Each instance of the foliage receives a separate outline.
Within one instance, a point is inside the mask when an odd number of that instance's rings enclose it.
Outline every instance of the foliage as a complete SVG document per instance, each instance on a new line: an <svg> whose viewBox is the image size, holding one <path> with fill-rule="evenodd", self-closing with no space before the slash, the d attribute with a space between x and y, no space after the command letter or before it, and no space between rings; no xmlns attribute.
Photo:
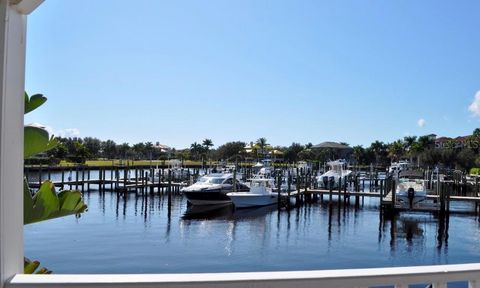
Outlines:
<svg viewBox="0 0 480 288"><path fill-rule="evenodd" d="M307 158L311 156L306 153L308 152L302 153L304 154L299 155L302 151L306 150L304 146L299 143L294 142L286 149L284 157L285 161L294 163L300 160L300 156L302 158ZM304 160L308 160L306 159L301 159Z"/></svg>
<svg viewBox="0 0 480 288"><path fill-rule="evenodd" d="M70 215L78 215L86 210L87 206L83 201L80 191L63 191L58 194L55 191L54 184L50 181L45 181L37 192L32 194L28 186L28 183L25 177L23 190L24 198L24 205L23 209L24 215L24 225ZM24 158L26 159L45 152L52 149L59 144L58 140L52 137L49 137L48 132L41 128L37 127L26 126L24 129ZM25 113L31 112L46 102L46 98L39 94L34 95L30 98L25 92ZM40 263L37 261L31 261L25 258L24 267L24 272L28 274L36 273L37 274L46 274L51 272L44 268L38 270Z"/></svg>
<svg viewBox="0 0 480 288"><path fill-rule="evenodd" d="M244 157L243 153L244 151L245 143L240 141L237 141L233 142L229 142L222 145L217 148L216 153L216 157L217 159L230 160L239 160L236 158L243 159Z"/></svg>
<svg viewBox="0 0 480 288"><path fill-rule="evenodd" d="M474 167L476 168L471 168L469 173L471 174L469 175L480 175L480 168L478 168Z"/></svg>
<svg viewBox="0 0 480 288"><path fill-rule="evenodd" d="M40 262L36 261L31 261L30 259L26 258L24 258L24 274L50 274L53 272L43 267L40 267Z"/></svg>
<svg viewBox="0 0 480 288"><path fill-rule="evenodd" d="M54 184L48 180L43 183L38 191L32 196L28 187L28 183L24 180L24 223L25 225L70 215L74 214L78 215L84 212L87 208L86 204L82 201L82 194L78 191L63 191L58 194L55 191Z"/></svg>

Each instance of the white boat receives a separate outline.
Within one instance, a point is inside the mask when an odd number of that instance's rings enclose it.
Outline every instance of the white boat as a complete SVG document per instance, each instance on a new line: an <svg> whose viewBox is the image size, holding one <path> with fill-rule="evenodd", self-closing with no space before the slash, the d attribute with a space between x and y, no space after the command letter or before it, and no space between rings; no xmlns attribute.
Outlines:
<svg viewBox="0 0 480 288"><path fill-rule="evenodd" d="M411 208L415 205L419 204L427 199L427 195L426 182L423 177L423 172L411 170L399 172L396 187L396 202Z"/></svg>
<svg viewBox="0 0 480 288"><path fill-rule="evenodd" d="M206 205L227 204L232 202L226 194L235 190L234 187L234 178L232 173L213 173L208 175L200 177L196 183L182 189L181 191L186 197L189 202L194 205ZM236 191L249 191L249 187L244 183L240 181L237 176L236 183Z"/></svg>
<svg viewBox="0 0 480 288"><path fill-rule="evenodd" d="M250 189L248 192L233 192L226 194L232 201L236 208L243 208L259 206L265 206L275 204L278 202L278 194L273 191L273 179L267 178L256 178L252 179L251 178Z"/></svg>
<svg viewBox="0 0 480 288"><path fill-rule="evenodd" d="M402 171L408 170L408 169L411 165L410 166L410 162L402 160L398 162L392 162L390 168L389 166L388 173L391 175L397 176L395 175Z"/></svg>
<svg viewBox="0 0 480 288"><path fill-rule="evenodd" d="M352 171L346 169L347 163L345 160L341 159L335 161L331 161L327 163L330 169L326 172L317 177L317 182L319 187L327 189L330 188L331 183L333 184L332 188L338 188L340 179L344 179L352 174Z"/></svg>

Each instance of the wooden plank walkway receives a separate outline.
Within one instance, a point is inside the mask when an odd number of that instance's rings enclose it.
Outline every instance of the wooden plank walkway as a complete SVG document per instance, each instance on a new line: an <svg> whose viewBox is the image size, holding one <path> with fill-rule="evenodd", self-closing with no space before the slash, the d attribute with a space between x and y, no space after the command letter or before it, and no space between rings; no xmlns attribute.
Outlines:
<svg viewBox="0 0 480 288"><path fill-rule="evenodd" d="M342 197L343 195L352 196L358 196L371 197L375 197L380 198L381 196L380 192L367 192L357 191L359 192L353 191L348 191L347 189L346 195L343 189L340 193L337 188L337 190L336 190L331 191L332 195L339 195L339 193ZM309 189L306 191L301 191L301 193L310 194L317 194L328 195L330 194L330 190L324 189Z"/></svg>

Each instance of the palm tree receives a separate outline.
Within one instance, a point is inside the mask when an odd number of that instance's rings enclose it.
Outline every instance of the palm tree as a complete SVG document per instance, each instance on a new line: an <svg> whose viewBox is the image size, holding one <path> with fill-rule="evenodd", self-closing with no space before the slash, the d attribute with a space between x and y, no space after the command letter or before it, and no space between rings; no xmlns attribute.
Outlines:
<svg viewBox="0 0 480 288"><path fill-rule="evenodd" d="M392 161L398 161L404 154L404 144L401 140L397 140L389 145L388 151L389 153L389 157L390 157Z"/></svg>
<svg viewBox="0 0 480 288"><path fill-rule="evenodd" d="M365 153L365 149L360 145L353 147L353 155L356 161L357 166L358 165L361 164L362 160L364 157Z"/></svg>
<svg viewBox="0 0 480 288"><path fill-rule="evenodd" d="M386 145L382 142L377 140L371 144L370 148L373 152L375 156L376 165L377 164L386 153Z"/></svg>
<svg viewBox="0 0 480 288"><path fill-rule="evenodd" d="M476 128L473 132L473 136L476 137L480 137L480 128Z"/></svg>
<svg viewBox="0 0 480 288"><path fill-rule="evenodd" d="M207 139L203 140L202 144L204 147L207 153L208 153L208 152L210 148L210 147L214 146L214 145L211 139Z"/></svg>
<svg viewBox="0 0 480 288"><path fill-rule="evenodd" d="M204 139L202 143L204 150L205 157L204 161L208 160L209 156L209 153L210 147L214 146L213 143L214 142L210 139Z"/></svg>
<svg viewBox="0 0 480 288"><path fill-rule="evenodd" d="M260 152L263 156L264 157L265 157L267 144L267 139L263 137L262 137L258 139L256 143L258 145Z"/></svg>
<svg viewBox="0 0 480 288"><path fill-rule="evenodd" d="M403 141L405 149L408 152L413 144L416 142L417 137L415 136L405 136L404 139L404 143Z"/></svg>
<svg viewBox="0 0 480 288"><path fill-rule="evenodd" d="M202 145L201 145L196 142L194 142L190 147L190 152L194 157L197 161L199 159L199 155L202 153L203 149Z"/></svg>

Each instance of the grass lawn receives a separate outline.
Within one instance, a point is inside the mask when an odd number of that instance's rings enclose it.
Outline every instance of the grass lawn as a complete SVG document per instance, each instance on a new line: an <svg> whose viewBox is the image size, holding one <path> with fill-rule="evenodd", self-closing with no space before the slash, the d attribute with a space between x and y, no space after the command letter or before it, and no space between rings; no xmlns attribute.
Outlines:
<svg viewBox="0 0 480 288"><path fill-rule="evenodd" d="M88 166L107 166L118 165L141 166L146 166L153 165L151 166L162 165L167 165L169 161L161 160L105 160L87 160L85 164ZM193 165L199 165L203 164L199 161L192 161L186 160L188 161L184 161L184 165L188 166ZM62 160L59 165L64 167L68 166L75 166L79 164L69 162Z"/></svg>

